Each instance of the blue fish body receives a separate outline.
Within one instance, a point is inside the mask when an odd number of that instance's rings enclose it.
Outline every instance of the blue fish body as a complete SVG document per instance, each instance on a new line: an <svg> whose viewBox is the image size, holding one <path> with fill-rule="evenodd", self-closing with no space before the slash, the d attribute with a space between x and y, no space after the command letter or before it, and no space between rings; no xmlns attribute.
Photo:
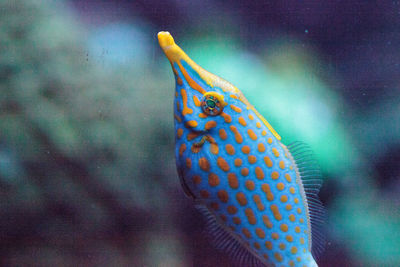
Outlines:
<svg viewBox="0 0 400 267"><path fill-rule="evenodd" d="M317 266L312 254L318 254L322 247L323 239L319 233L319 228L323 210L317 196L321 183L318 170L306 147L299 142L287 147L280 142L281 138L271 126L246 99L238 89L226 81L204 70L191 60L175 43L169 32L160 32L158 36L160 45L169 59L176 77L176 87L174 103L176 158L176 163L182 186L186 194L192 198L208 219L210 232L214 235L215 246L228 250L239 266Z"/></svg>

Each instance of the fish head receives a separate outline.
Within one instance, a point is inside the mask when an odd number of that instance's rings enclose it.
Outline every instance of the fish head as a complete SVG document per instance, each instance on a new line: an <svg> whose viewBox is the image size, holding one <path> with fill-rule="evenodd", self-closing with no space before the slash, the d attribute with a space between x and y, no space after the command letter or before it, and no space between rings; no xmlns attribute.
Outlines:
<svg viewBox="0 0 400 267"><path fill-rule="evenodd" d="M234 86L225 80L205 70L188 57L184 51L175 43L173 38L169 32L159 32L158 37L159 43L169 60L175 75L176 84L175 99L176 104L175 111L175 117L183 121L185 126L191 131L196 132L215 131L221 125L232 122L232 117L236 112L232 109L241 110L246 110L250 105L241 92Z"/></svg>
<svg viewBox="0 0 400 267"><path fill-rule="evenodd" d="M181 120L189 131L200 133L207 131L211 134L221 127L227 127L231 122L235 125L240 114L243 116L253 114L261 119L278 140L282 139L264 118L263 118L244 96L240 90L229 82L203 69L191 59L187 55L175 42L173 38L169 32L162 31L158 33L158 37L159 43L171 64L175 77L176 82L175 101L175 117L178 121Z"/></svg>

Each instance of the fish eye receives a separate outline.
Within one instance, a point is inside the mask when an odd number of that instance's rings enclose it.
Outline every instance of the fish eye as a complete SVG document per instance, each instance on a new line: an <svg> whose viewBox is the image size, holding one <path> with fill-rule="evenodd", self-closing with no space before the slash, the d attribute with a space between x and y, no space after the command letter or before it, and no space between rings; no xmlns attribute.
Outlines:
<svg viewBox="0 0 400 267"><path fill-rule="evenodd" d="M201 103L201 107L204 113L210 116L216 116L222 113L223 109L226 104L224 101L223 96L215 92L208 92L203 95L203 97Z"/></svg>

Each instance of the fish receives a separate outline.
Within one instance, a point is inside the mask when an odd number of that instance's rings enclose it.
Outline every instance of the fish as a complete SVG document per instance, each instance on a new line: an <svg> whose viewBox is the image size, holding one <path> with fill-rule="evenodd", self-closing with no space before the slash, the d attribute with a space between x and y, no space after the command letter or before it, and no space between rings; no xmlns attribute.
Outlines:
<svg viewBox="0 0 400 267"><path fill-rule="evenodd" d="M318 266L316 261L323 251L325 242L323 231L324 209L318 195L322 182L321 173L312 151L307 145L301 142L295 142L286 146L281 141L281 137L268 122L245 97L241 91L229 82L207 71L194 62L175 42L171 34L162 30L158 35L159 44L171 64L175 78L174 113L176 167L184 193L193 200L194 204L205 215L207 228L216 247L226 251L237 266Z"/></svg>

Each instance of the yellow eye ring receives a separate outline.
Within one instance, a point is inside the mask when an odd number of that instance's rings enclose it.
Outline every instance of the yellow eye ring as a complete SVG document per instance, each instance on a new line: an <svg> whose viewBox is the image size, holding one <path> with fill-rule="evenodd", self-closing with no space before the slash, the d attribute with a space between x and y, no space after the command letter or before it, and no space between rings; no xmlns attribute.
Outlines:
<svg viewBox="0 0 400 267"><path fill-rule="evenodd" d="M221 95L215 92L208 92L204 94L201 102L201 106L204 113L210 116L216 116L222 113L223 109L227 105L224 101L224 97Z"/></svg>

